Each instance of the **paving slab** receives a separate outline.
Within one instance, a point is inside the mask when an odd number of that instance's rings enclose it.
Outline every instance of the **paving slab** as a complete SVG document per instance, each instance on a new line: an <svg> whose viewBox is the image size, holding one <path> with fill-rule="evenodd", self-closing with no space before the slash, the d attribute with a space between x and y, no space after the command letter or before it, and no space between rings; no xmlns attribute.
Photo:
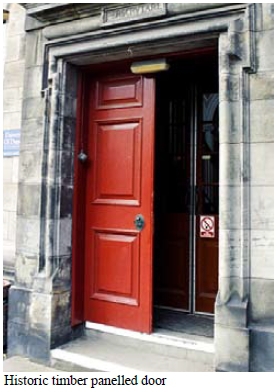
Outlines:
<svg viewBox="0 0 277 392"><path fill-rule="evenodd" d="M61 371L54 368L49 367L42 364L36 363L31 361L27 358L25 358L21 357L15 356L3 360L3 371L4 373L11 372L51 372Z"/></svg>

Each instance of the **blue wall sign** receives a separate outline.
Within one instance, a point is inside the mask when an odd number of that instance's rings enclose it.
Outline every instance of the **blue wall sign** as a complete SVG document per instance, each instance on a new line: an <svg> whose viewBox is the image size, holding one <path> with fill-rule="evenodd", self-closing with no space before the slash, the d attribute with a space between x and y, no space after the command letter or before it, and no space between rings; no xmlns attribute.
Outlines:
<svg viewBox="0 0 277 392"><path fill-rule="evenodd" d="M3 156L17 156L19 155L20 147L20 130L4 130L3 135Z"/></svg>

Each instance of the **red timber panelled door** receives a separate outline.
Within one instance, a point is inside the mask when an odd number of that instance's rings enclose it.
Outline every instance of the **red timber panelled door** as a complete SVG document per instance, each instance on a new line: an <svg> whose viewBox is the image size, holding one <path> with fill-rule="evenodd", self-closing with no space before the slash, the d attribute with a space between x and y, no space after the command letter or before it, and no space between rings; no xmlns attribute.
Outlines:
<svg viewBox="0 0 277 392"><path fill-rule="evenodd" d="M94 322L142 332L150 333L152 328L152 259L153 157L155 102L155 83L153 79L127 73L106 75L88 78L86 82L87 98L84 115L87 122L87 136L88 156L86 178L85 213L85 300L84 308L86 321Z"/></svg>

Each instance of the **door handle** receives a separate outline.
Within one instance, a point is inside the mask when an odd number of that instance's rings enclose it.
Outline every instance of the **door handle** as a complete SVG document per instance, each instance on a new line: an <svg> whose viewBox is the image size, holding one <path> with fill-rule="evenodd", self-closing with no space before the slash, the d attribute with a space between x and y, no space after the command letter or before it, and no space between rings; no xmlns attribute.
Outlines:
<svg viewBox="0 0 277 392"><path fill-rule="evenodd" d="M88 158L87 153L86 155L82 149L78 156L78 160L83 163L84 163L86 162Z"/></svg>
<svg viewBox="0 0 277 392"><path fill-rule="evenodd" d="M137 230L140 231L144 228L145 224L145 220L143 216L144 215L138 214L135 218L134 223Z"/></svg>

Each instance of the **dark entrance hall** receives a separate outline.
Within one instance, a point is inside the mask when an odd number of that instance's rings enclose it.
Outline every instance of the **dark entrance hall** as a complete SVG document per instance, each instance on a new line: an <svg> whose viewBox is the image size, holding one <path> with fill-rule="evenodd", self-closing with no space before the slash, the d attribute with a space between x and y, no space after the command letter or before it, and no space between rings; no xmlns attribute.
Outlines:
<svg viewBox="0 0 277 392"><path fill-rule="evenodd" d="M214 302L218 287L218 191L219 169L218 120L218 72L217 55L194 56L186 59L171 62L169 71L156 75L156 128L154 214L155 218L154 241L154 299L156 320L169 320L169 324L174 324L172 320L179 320L176 324L180 325L180 317L175 311L190 313L207 314L214 314ZM213 236L209 238L201 236L200 220L205 215L214 222ZM159 318L156 313L158 308L163 310ZM212 336L212 327L208 335Z"/></svg>

